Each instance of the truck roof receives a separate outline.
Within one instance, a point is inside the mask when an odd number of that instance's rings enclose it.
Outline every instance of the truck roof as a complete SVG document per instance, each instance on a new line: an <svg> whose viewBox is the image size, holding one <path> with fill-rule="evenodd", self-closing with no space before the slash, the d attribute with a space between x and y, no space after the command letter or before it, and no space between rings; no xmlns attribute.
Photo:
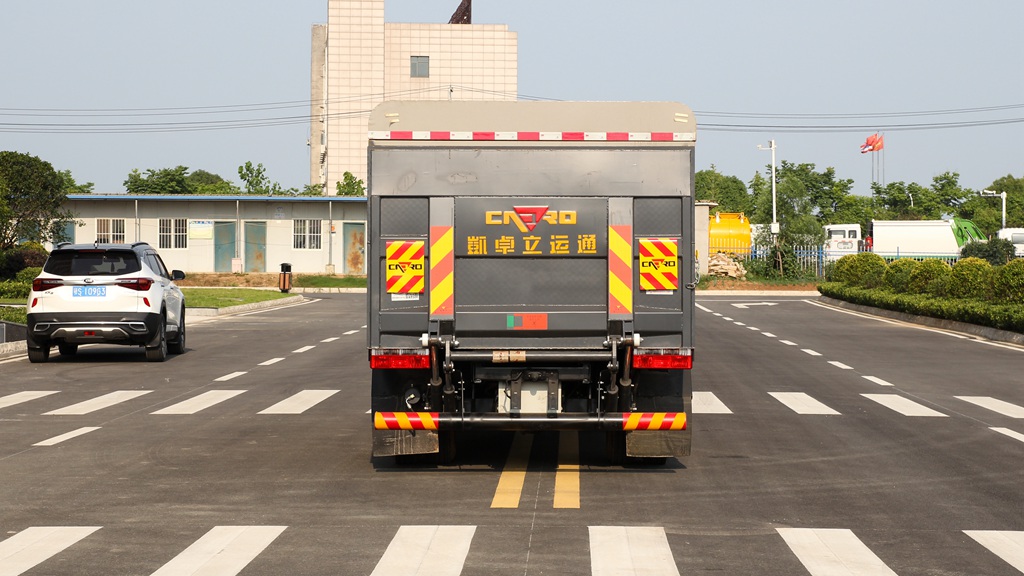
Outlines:
<svg viewBox="0 0 1024 576"><path fill-rule="evenodd" d="M507 143L529 141L570 141L577 144L611 142L644 145L669 142L691 144L696 141L696 122L690 107L674 102L531 102L509 101L391 101L380 104L372 111L369 121L369 138L375 144L386 144L390 141L442 141L448 143L463 141L472 142L476 145L489 141Z"/></svg>

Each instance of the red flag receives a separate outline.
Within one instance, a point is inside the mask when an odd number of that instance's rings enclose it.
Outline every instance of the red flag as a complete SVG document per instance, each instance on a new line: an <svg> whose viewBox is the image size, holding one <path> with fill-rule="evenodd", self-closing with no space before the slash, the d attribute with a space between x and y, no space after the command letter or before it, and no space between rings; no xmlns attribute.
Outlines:
<svg viewBox="0 0 1024 576"><path fill-rule="evenodd" d="M879 140L880 136L876 133L869 136L861 147L861 154L865 153L875 151L876 144Z"/></svg>
<svg viewBox="0 0 1024 576"><path fill-rule="evenodd" d="M880 135L882 136L879 136L875 144L872 149L873 152L882 150L884 146L884 135Z"/></svg>

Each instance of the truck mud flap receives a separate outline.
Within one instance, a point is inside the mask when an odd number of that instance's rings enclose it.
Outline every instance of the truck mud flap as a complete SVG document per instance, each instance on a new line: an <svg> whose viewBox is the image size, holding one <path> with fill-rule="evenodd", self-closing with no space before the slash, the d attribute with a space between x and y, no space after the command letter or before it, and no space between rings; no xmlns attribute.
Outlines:
<svg viewBox="0 0 1024 576"><path fill-rule="evenodd" d="M377 457L438 453L440 446L439 435L437 431L418 430L373 430L372 456Z"/></svg>

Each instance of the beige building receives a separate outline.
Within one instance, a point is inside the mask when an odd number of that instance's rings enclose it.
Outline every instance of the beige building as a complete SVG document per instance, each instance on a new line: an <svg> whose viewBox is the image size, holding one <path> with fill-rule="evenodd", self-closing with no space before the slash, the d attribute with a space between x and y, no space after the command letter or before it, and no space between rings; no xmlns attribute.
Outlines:
<svg viewBox="0 0 1024 576"><path fill-rule="evenodd" d="M506 25L484 24L420 24L388 23L384 21L384 0L328 0L328 25L313 26L311 101L311 182L323 183L328 195L336 194L336 185L347 171L366 182L367 121L370 111L384 100L515 100L517 93L518 50L516 33L509 31ZM452 0L452 10L467 13Z"/></svg>

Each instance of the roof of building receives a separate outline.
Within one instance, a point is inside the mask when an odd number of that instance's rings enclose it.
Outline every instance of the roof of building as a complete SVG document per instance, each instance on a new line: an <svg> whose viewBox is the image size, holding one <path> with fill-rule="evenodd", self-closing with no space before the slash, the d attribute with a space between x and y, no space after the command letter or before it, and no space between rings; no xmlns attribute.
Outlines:
<svg viewBox="0 0 1024 576"><path fill-rule="evenodd" d="M282 195L270 196L242 195L158 195L108 194L74 194L66 196L70 200L101 201L123 200L178 201L201 202L232 201L257 202L366 202L366 196L286 196Z"/></svg>

